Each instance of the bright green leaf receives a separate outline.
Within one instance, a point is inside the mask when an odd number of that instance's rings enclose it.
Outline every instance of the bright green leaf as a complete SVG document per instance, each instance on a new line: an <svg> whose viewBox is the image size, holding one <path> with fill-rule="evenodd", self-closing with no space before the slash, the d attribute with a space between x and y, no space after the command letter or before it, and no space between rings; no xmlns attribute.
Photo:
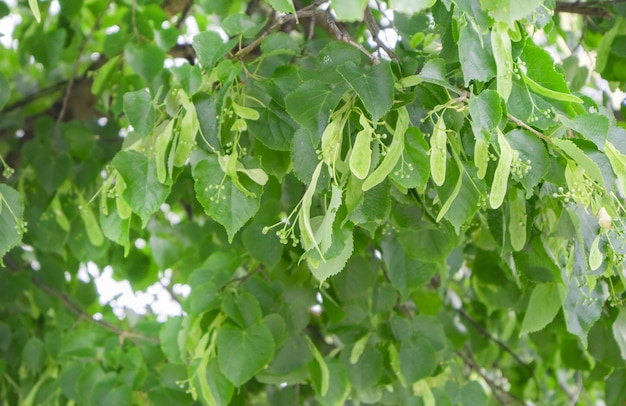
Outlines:
<svg viewBox="0 0 626 406"><path fill-rule="evenodd" d="M21 242L26 224L24 222L24 203L20 194L12 188L4 184L0 184L0 265L2 265L2 259L7 252Z"/></svg>
<svg viewBox="0 0 626 406"><path fill-rule="evenodd" d="M216 155L200 155L193 166L192 174L195 181L194 186L198 199L209 216L224 226L231 241L239 229L259 210L262 191L261 187L247 178L242 176L239 180L248 190L254 193L254 197L243 193L223 171Z"/></svg>
<svg viewBox="0 0 626 406"><path fill-rule="evenodd" d="M154 159L150 159L144 155L134 150L120 151L114 158L112 162L126 183L126 189L123 193L123 197L133 211L141 217L144 227L152 214L158 210L170 193L170 189L159 182L157 174L156 163Z"/></svg>
<svg viewBox="0 0 626 406"><path fill-rule="evenodd" d="M563 287L556 283L544 283L538 285L533 289L527 309L521 326L520 335L541 330L552 321L561 308L564 298L564 291Z"/></svg>

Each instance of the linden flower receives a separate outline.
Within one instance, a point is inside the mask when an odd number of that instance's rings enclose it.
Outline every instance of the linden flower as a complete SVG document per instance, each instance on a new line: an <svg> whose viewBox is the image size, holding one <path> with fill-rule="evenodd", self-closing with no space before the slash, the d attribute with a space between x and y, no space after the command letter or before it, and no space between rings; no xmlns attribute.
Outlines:
<svg viewBox="0 0 626 406"><path fill-rule="evenodd" d="M609 215L604 207L602 207L598 212L597 216L600 227L606 229L611 229L612 221L612 219L610 215Z"/></svg>

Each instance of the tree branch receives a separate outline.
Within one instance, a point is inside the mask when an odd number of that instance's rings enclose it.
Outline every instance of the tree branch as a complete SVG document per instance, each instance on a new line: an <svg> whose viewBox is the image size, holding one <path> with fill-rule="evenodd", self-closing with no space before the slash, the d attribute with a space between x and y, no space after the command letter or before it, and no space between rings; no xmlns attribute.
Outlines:
<svg viewBox="0 0 626 406"><path fill-rule="evenodd" d="M119 335L121 340L125 337L132 339L136 339L150 342L158 345L160 341L156 338L147 336L137 333L121 329L103 320L97 320L87 313L78 305L69 298L66 294L59 292L47 285L37 278L33 278L33 284L45 292L59 299L63 305L81 317L109 331Z"/></svg>
<svg viewBox="0 0 626 406"><path fill-rule="evenodd" d="M95 32L103 18L113 2L113 0L109 0L106 5L97 17L90 32L85 38L80 46L76 60L73 67L72 72L62 102L62 107L55 124L54 132L55 134L65 115L68 108L70 97L75 79L77 75L81 57L83 54L89 41L92 39Z"/></svg>
<svg viewBox="0 0 626 406"><path fill-rule="evenodd" d="M380 48L384 50L387 55L393 60L399 63L399 61L393 50L382 41L379 37L381 31L380 27L375 19L372 14L371 9L367 7L364 14L364 20L367 27L371 34L373 39Z"/></svg>
<svg viewBox="0 0 626 406"><path fill-rule="evenodd" d="M481 367L476 362L469 351L467 349L465 354L459 350L454 351L463 362L468 367L479 375L491 389L494 396L500 404L509 404L501 395L505 395L508 399L520 404L524 405L525 403L515 395L506 390L499 384L486 375Z"/></svg>
<svg viewBox="0 0 626 406"><path fill-rule="evenodd" d="M612 18L613 14L607 9L607 6L622 3L626 3L626 0L612 0L610 1L589 1L581 2L583 1L569 2L556 2L555 13L567 13L578 14L588 16L593 16L605 18Z"/></svg>
<svg viewBox="0 0 626 406"><path fill-rule="evenodd" d="M529 125L525 123L521 120L509 113L507 118L518 126L523 128L527 130L535 135L544 141L548 144L552 144L552 142L550 138L546 136L542 133L529 126Z"/></svg>

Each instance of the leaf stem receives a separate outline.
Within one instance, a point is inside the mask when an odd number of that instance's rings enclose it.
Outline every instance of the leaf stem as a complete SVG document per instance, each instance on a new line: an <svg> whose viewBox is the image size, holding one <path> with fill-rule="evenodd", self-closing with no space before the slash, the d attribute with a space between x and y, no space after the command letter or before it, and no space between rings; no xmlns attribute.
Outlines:
<svg viewBox="0 0 626 406"><path fill-rule="evenodd" d="M518 118L509 113L508 114L508 119L514 123L518 126L523 128L527 130L541 139L548 144L552 144L552 142L550 138L546 136L542 133L531 127L527 124Z"/></svg>

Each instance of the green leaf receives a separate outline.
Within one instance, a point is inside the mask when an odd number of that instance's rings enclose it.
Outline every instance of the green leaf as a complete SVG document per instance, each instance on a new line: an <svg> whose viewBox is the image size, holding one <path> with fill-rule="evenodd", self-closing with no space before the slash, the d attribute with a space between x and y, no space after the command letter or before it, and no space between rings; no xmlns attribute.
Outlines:
<svg viewBox="0 0 626 406"><path fill-rule="evenodd" d="M2 259L7 252L21 242L25 226L24 219L24 203L20 194L12 188L4 184L0 184L0 265L2 265Z"/></svg>
<svg viewBox="0 0 626 406"><path fill-rule="evenodd" d="M408 15L412 15L421 11L428 8L432 7L436 2L436 0L394 0L390 2L390 7L393 9Z"/></svg>
<svg viewBox="0 0 626 406"><path fill-rule="evenodd" d="M424 135L417 127L410 127L406 132L404 149L402 157L397 163L390 175L394 182L408 189L414 188L421 193L425 190L430 174L430 168L428 155L429 147Z"/></svg>
<svg viewBox="0 0 626 406"><path fill-rule="evenodd" d="M311 271L317 280L318 280L322 283L329 277L338 273L342 270L353 253L354 245L353 235L351 230L342 230L342 233L338 236L342 238L343 249L337 256L330 258L326 258L320 261L314 260L308 257L307 262Z"/></svg>
<svg viewBox="0 0 626 406"><path fill-rule="evenodd" d="M268 0L271 6L278 12L287 14L290 13L295 13L295 6L294 8L293 0Z"/></svg>
<svg viewBox="0 0 626 406"><path fill-rule="evenodd" d="M520 331L520 336L524 334L541 330L552 321L561 308L564 298L564 287L557 283L543 283L536 286L531 293L530 300L522 324Z"/></svg>
<svg viewBox="0 0 626 406"><path fill-rule="evenodd" d="M306 336L306 339L310 350L313 354L316 363L319 369L319 379L312 378L318 383L314 386L318 392L322 396L327 396L329 387L331 381L330 378L330 371L328 366L322 355L314 344L311 340L310 337Z"/></svg>
<svg viewBox="0 0 626 406"><path fill-rule="evenodd" d="M39 23L41 22L41 16L38 4L38 0L29 0L29 6L31 10L36 21Z"/></svg>
<svg viewBox="0 0 626 406"><path fill-rule="evenodd" d="M35 373L39 372L43 368L45 359L45 350L43 342L39 338L35 337L31 337L24 345L23 349L22 356L24 360L24 366L30 371Z"/></svg>
<svg viewBox="0 0 626 406"><path fill-rule="evenodd" d="M193 40L193 47L196 53L199 63L206 69L212 69L215 64L236 44L236 39L233 39L225 43L222 38L217 32L211 31L204 31L195 36Z"/></svg>
<svg viewBox="0 0 626 406"><path fill-rule="evenodd" d="M592 160L579 148L572 141L565 139L556 139L556 138L551 141L570 157L580 167L585 170L586 174L600 185L604 185L604 180L601 172L597 164ZM612 157L611 152L610 143L607 143L607 147L606 154L610 161Z"/></svg>
<svg viewBox="0 0 626 406"><path fill-rule="evenodd" d="M612 330L614 338L619 347L622 359L626 361L626 312L623 306L620 310L619 314L615 320L612 325Z"/></svg>
<svg viewBox="0 0 626 406"><path fill-rule="evenodd" d="M263 264L269 269L272 269L280 260L283 250L283 245L276 236L272 234L264 235L263 232L265 225L253 222L246 227L242 233L242 242L251 256Z"/></svg>
<svg viewBox="0 0 626 406"><path fill-rule="evenodd" d="M165 60L165 52L155 45L144 43L138 45L130 41L124 48L124 59L127 64L148 83L151 83L163 70L163 64Z"/></svg>
<svg viewBox="0 0 626 406"><path fill-rule="evenodd" d="M9 101L11 93L10 92L10 86L8 81L4 75L4 74L0 73L0 109L2 109L6 104Z"/></svg>
<svg viewBox="0 0 626 406"><path fill-rule="evenodd" d="M237 387L242 385L264 368L274 355L275 345L272 335L268 327L264 324L258 324L242 329L229 324L225 324L217 331L217 348L219 367L223 374Z"/></svg>
<svg viewBox="0 0 626 406"><path fill-rule="evenodd" d="M311 80L305 82L295 90L287 95L285 99L286 110L293 119L299 124L308 130L314 139L319 139L328 122L331 113L339 101L343 93L343 88L333 88L317 80Z"/></svg>
<svg viewBox="0 0 626 406"><path fill-rule="evenodd" d="M191 160L194 161L192 172L195 182L194 187L197 197L207 214L224 226L228 234L229 241L232 241L235 235L255 213L259 210L262 191L262 187L245 176L241 176L239 180L246 189L252 192L254 196L242 192L235 184L223 171L216 155L199 154Z"/></svg>
<svg viewBox="0 0 626 406"><path fill-rule="evenodd" d="M544 142L535 135L525 130L517 129L507 133L506 137L512 149L518 152L520 161L525 164L529 165L529 171L523 175L519 181L523 185L527 192L531 192L535 186L541 182L548 171L550 164L550 158Z"/></svg>
<svg viewBox="0 0 626 406"><path fill-rule="evenodd" d="M117 153L112 162L113 166L117 169L126 184L126 189L123 193L123 197L133 211L141 217L143 226L146 225L151 215L158 210L170 193L170 189L159 182L158 179L155 158L150 159L144 155L134 150L128 150Z"/></svg>
<svg viewBox="0 0 626 406"><path fill-rule="evenodd" d="M371 388L378 383L383 371L383 358L381 352L375 347L368 345L365 348L361 356L356 364L352 364L349 362L350 352L350 348L348 347L342 351L341 356L345 363L350 381L356 390L360 392Z"/></svg>
<svg viewBox="0 0 626 406"><path fill-rule="evenodd" d="M603 289L601 284L597 284L593 289L586 287L581 288L576 278L572 278L569 284L563 307L567 329L567 331L579 337L579 338L585 349L587 346L587 335L592 327L601 316L604 301L603 296Z"/></svg>
<svg viewBox="0 0 626 406"><path fill-rule="evenodd" d="M49 146L37 143L29 143L24 148L24 154L34 167L37 179L43 187L46 192L51 195L56 192L61 185L70 177L72 170L72 159L66 154L52 154Z"/></svg>
<svg viewBox="0 0 626 406"><path fill-rule="evenodd" d="M418 337L407 341L402 342L399 353L400 361L400 370L406 382L411 384L429 376L434 372L437 366L438 360L435 349L427 339L422 337Z"/></svg>
<svg viewBox="0 0 626 406"><path fill-rule="evenodd" d="M364 11L367 5L367 0L343 0L339 1L335 0L332 3L332 8L335 13L337 17L338 21L343 21L347 22L358 21L362 20L363 18Z"/></svg>
<svg viewBox="0 0 626 406"><path fill-rule="evenodd" d="M427 283L436 275L437 267L431 264L426 264L416 259L409 257L399 244L395 238L389 237L382 242L382 249L383 259L387 267L392 286L399 291L402 297L407 297L408 294L416 288Z"/></svg>
<svg viewBox="0 0 626 406"><path fill-rule="evenodd" d="M461 29L459 36L458 46L459 50L459 56L466 88L474 80L485 82L493 78L496 74L496 68L493 57L493 53L489 41L489 37L483 36L475 30L471 24L464 24ZM489 92L483 90L479 95Z"/></svg>
<svg viewBox="0 0 626 406"><path fill-rule="evenodd" d="M174 364L182 362L183 360L181 356L181 350L179 342L179 334L181 333L183 318L181 317L170 317L161 325L160 329L159 338L161 349L170 363Z"/></svg>
<svg viewBox="0 0 626 406"><path fill-rule="evenodd" d="M486 194L486 190L484 182L474 179L468 171L474 168L460 168L464 171L459 174L458 161L456 165L451 165L445 182L437 191L441 201L444 202L437 216L436 221L441 221L444 217L453 225L457 233L460 233L461 227L469 221L479 209L481 197Z"/></svg>
<svg viewBox="0 0 626 406"><path fill-rule="evenodd" d="M400 243L410 257L414 258L427 263L445 263L456 244L455 238L452 230L440 223L438 227L430 226L423 226L418 229L406 229L401 231L398 235Z"/></svg>
<svg viewBox="0 0 626 406"><path fill-rule="evenodd" d="M531 0L522 2L515 0L481 0L481 5L488 10L489 15L497 21L503 22L507 24L509 28L513 28L515 22L528 16L538 7L542 5L542 0Z"/></svg>
<svg viewBox="0 0 626 406"><path fill-rule="evenodd" d="M501 102L498 93L492 90L484 90L476 96L472 95L469 101L469 110L472 120L472 127L474 130L476 138L479 139L483 136L480 132L484 130L490 131L497 127L502 119L502 111Z"/></svg>
<svg viewBox="0 0 626 406"><path fill-rule="evenodd" d="M372 117L372 121L376 122L388 112L392 106L394 95L394 80L390 63L386 61L381 61L381 63L368 67L358 66L352 62L348 62L336 68L340 74L350 85L358 95L365 107Z"/></svg>
<svg viewBox="0 0 626 406"><path fill-rule="evenodd" d="M577 116L571 119L561 118L565 126L579 133L589 140L593 142L600 150L604 150L604 144L608 138L609 126L610 125L609 120L606 116L594 113Z"/></svg>
<svg viewBox="0 0 626 406"><path fill-rule="evenodd" d="M124 94L124 112L133 128L140 136L145 137L150 133L154 124L156 118L156 114L152 104L152 97L149 91L145 89Z"/></svg>

